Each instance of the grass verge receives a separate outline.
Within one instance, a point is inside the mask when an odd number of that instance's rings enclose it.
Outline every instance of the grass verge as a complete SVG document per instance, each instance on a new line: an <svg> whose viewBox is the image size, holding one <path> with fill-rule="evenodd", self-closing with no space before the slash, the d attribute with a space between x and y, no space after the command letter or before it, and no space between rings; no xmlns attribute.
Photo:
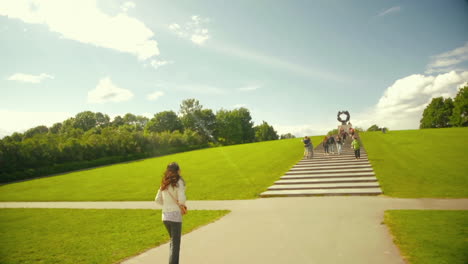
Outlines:
<svg viewBox="0 0 468 264"><path fill-rule="evenodd" d="M44 263L51 264L55 263L66 264L115 263L128 257L136 255L148 249L167 242L169 238L161 220L161 210L145 210L139 209L125 210L113 209L109 210L99 209L0 209L0 263ZM192 210L188 215L184 216L183 233L187 233L201 226L214 221L225 215L229 211L200 211Z"/></svg>
<svg viewBox="0 0 468 264"><path fill-rule="evenodd" d="M430 129L399 131L391 131L385 134L378 132L367 132L359 134L367 151L369 159L376 173L377 177L385 195L396 197L405 197L409 198L428 197L453 198L468 197L468 164L467 160L468 154L468 128L450 128L446 129Z"/></svg>
<svg viewBox="0 0 468 264"><path fill-rule="evenodd" d="M216 200L249 199L255 198L301 159L303 154L303 146L300 139L279 140L198 150L138 161L65 174L57 176L4 185L0 187L0 201L120 201L153 200L161 181L162 173L169 162L176 161L181 166L182 174L187 184L187 197L192 200ZM321 137L312 137L313 143L318 142Z"/></svg>
<svg viewBox="0 0 468 264"><path fill-rule="evenodd" d="M412 264L464 264L468 262L468 225L468 211L451 211L429 210L391 210L385 212L385 222L389 227L394 237L394 241L400 249L404 257Z"/></svg>

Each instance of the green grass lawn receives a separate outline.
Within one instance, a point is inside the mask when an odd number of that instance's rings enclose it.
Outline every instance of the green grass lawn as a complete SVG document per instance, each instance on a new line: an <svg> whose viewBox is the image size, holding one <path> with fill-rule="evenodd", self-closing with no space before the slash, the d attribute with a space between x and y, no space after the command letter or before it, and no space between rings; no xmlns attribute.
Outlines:
<svg viewBox="0 0 468 264"><path fill-rule="evenodd" d="M399 131L391 131L386 134L379 132L368 132L360 134L372 165L385 195L397 197L407 197L411 198L422 197L445 197L449 198L462 197L468 197L468 128L449 128L447 129L430 129Z"/></svg>
<svg viewBox="0 0 468 264"><path fill-rule="evenodd" d="M138 209L132 210L51 209L0 209L0 263L14 264L19 263L34 263L87 264L94 263L98 264L113 263L138 254L148 249L167 242L169 237L161 221L161 210L142 210ZM215 221L225 215L229 211L198 211L192 210L184 217L183 234L187 233L202 225Z"/></svg>
<svg viewBox="0 0 468 264"><path fill-rule="evenodd" d="M401 250L403 256L412 264L468 264L468 211L450 211L428 210L391 210L385 212L385 222L389 227L394 237L395 242Z"/></svg>
<svg viewBox="0 0 468 264"><path fill-rule="evenodd" d="M249 199L255 198L301 159L303 154L303 146L300 138L287 140L280 140L198 150L122 164L118 164L94 169L70 173L58 176L5 185L0 187L0 201L116 201L153 200L159 187L163 172L168 163L175 161L181 166L182 174L187 184L187 198L193 200L208 200ZM312 137L313 142L318 143L322 137Z"/></svg>

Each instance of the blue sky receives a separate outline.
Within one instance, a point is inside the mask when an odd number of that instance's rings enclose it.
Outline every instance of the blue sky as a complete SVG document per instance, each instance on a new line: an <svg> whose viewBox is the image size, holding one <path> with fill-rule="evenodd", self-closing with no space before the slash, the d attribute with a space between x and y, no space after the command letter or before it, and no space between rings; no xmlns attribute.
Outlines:
<svg viewBox="0 0 468 264"><path fill-rule="evenodd" d="M321 134L337 126L336 113L341 110L349 110L352 124L366 128L375 123L394 129L413 129L418 127L422 111L433 96L455 96L459 87L468 81L468 2L464 1L266 1L99 1L83 0L19 1L0 1L0 137L18 131L42 124L51 125L86 110L105 113L111 116L128 113L150 116L160 111L173 110L177 112L182 99L197 98L206 109L231 109L242 106L249 109L256 124L267 121L281 133L290 132L298 136Z"/></svg>

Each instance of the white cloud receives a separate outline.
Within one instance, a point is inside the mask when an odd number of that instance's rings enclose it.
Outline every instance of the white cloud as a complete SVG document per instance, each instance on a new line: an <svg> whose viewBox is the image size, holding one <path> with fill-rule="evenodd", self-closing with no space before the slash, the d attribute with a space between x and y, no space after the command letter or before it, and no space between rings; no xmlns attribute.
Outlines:
<svg viewBox="0 0 468 264"><path fill-rule="evenodd" d="M397 12L401 10L400 6L394 6L396 7L392 7L383 11L378 14L378 16L383 16L393 13Z"/></svg>
<svg viewBox="0 0 468 264"><path fill-rule="evenodd" d="M152 60L151 60L150 64L154 69L158 69L160 67L166 65L175 63L172 61L160 60L156 60L154 59Z"/></svg>
<svg viewBox="0 0 468 264"><path fill-rule="evenodd" d="M101 79L95 89L88 92L88 102L91 103L119 102L130 100L133 96L133 93L129 90L123 89L118 87L113 83L109 77L106 77Z"/></svg>
<svg viewBox="0 0 468 264"><path fill-rule="evenodd" d="M151 38L155 35L144 23L137 19L129 16L125 13L120 13L114 16L110 16L98 8L95 0L83 0L79 1L69 0L51 0L47 1L33 0L17 0L13 1L0 1L0 15L13 19L18 19L26 23L46 25L50 31L59 33L64 38L74 40L83 43L90 44L118 51L135 55L141 60L145 60L160 53L156 41Z"/></svg>
<svg viewBox="0 0 468 264"><path fill-rule="evenodd" d="M200 45L204 44L207 40L211 38L209 31L205 26L205 24L209 23L209 19L194 15L192 16L190 21L185 23L185 25L181 26L176 23L171 24L168 26L169 30L176 34L179 37L191 40L194 44Z"/></svg>
<svg viewBox="0 0 468 264"><path fill-rule="evenodd" d="M54 79L54 76L44 73L42 73L38 75L33 75L21 73L15 73L6 80L8 80L24 82L33 83L39 83L46 79Z"/></svg>
<svg viewBox="0 0 468 264"><path fill-rule="evenodd" d="M160 91L155 91L157 92L154 92L150 94L147 95L147 99L152 101L156 100L160 97L164 95L164 92Z"/></svg>
<svg viewBox="0 0 468 264"><path fill-rule="evenodd" d="M391 129L414 129L419 127L419 122L422 116L422 112L434 97L454 97L458 91L458 88L468 83L468 71L460 72L453 71L448 73L431 76L416 74L405 77L394 82L394 84L387 88L383 95L375 106L362 113L358 113L353 120L357 120L352 124L366 128L373 124L388 127Z"/></svg>
<svg viewBox="0 0 468 264"><path fill-rule="evenodd" d="M262 85L246 85L248 86L240 87L239 90L242 91L253 91L258 89L262 87Z"/></svg>
<svg viewBox="0 0 468 264"><path fill-rule="evenodd" d="M468 42L466 42L464 46L456 48L450 51L437 55L431 57L431 61L428 65L426 69L426 74L437 73L448 72L454 70L462 70L455 68L460 64L464 62L468 61Z"/></svg>
<svg viewBox="0 0 468 264"><path fill-rule="evenodd" d="M45 125L49 127L53 125L54 123L61 122L73 116L71 113L63 112L42 112L32 111L33 112L22 111L0 110L0 122L1 126L0 133L0 138L5 136L10 135L15 132L23 132L31 128L41 125Z"/></svg>
<svg viewBox="0 0 468 264"><path fill-rule="evenodd" d="M129 1L126 2L121 5L121 10L125 12L127 12L129 9L137 7L135 6L137 5L133 2Z"/></svg>

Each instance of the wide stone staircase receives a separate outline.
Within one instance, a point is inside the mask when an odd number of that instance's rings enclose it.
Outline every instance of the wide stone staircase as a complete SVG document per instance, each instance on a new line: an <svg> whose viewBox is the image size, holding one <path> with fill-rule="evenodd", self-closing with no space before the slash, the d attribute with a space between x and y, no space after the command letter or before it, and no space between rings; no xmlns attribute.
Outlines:
<svg viewBox="0 0 468 264"><path fill-rule="evenodd" d="M382 194L382 191L370 163L369 163L365 149L361 146L361 159L355 160L354 153L350 146L350 140L345 142L341 155L335 154L325 154L321 145L314 149L314 157L311 159L302 159L283 176L264 192L259 196L267 197L313 196L336 195L377 195Z"/></svg>

